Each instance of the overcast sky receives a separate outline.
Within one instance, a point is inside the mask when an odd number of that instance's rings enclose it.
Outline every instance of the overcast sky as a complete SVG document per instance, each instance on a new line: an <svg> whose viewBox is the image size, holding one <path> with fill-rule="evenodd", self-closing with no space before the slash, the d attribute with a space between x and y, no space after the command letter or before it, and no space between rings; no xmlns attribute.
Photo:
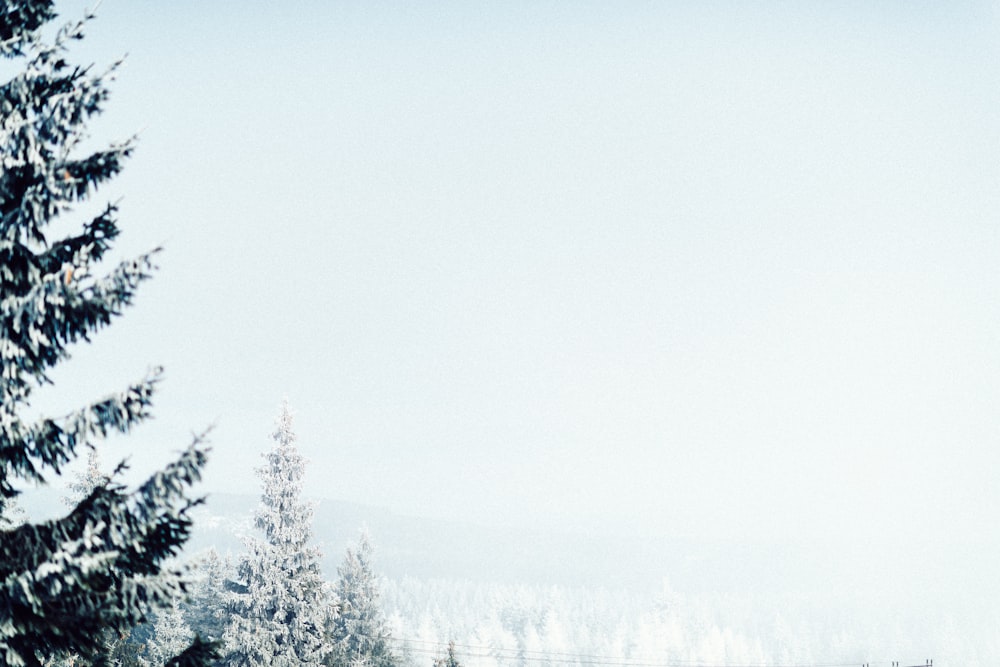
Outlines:
<svg viewBox="0 0 1000 667"><path fill-rule="evenodd" d="M666 535L948 541L1000 545L1000 195L1000 46L996 9L990 2L722 3L222 2L106 0L74 58L103 65L129 52L105 115L92 128L98 144L142 130L140 148L121 177L95 200L122 198L120 259L162 243L161 272L126 315L59 370L38 405L54 413L121 387L158 362L168 369L153 423L109 446L108 463L132 451L138 471L160 465L198 429L216 422L207 490L259 492L253 473L284 395L296 411L301 448L311 460L306 491L424 516L542 525L597 520ZM63 17L79 17L83 4L65 3Z"/></svg>

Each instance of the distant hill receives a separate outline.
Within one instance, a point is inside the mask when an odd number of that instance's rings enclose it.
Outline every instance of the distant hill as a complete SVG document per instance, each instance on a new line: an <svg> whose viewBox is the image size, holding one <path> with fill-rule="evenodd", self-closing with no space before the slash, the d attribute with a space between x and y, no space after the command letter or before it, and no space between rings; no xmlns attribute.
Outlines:
<svg viewBox="0 0 1000 667"><path fill-rule="evenodd" d="M830 595L851 591L882 592L897 595L915 591L912 582L920 582L919 592L984 590L978 574L987 567L992 552L974 553L969 546L954 545L921 553L874 551L864 545L829 546L798 541L791 535L784 542L660 539L645 535L617 536L595 527L591 532L502 527L407 516L384 508L324 498L316 503L313 540L323 551L325 577L333 580L347 546L355 541L362 526L368 528L376 549L376 568L389 578L449 579L488 583L576 586L649 592L659 590L665 578L677 592L705 593ZM195 531L185 553L192 554L209 547L236 556L243 551L241 536L253 533L251 516L259 500L258 495L210 494L206 504L196 510ZM22 504L32 517L60 515L68 511L59 499L64 491L45 488L26 495ZM962 569L949 566L958 554L964 555ZM1000 594L1000 586L985 587Z"/></svg>
<svg viewBox="0 0 1000 667"><path fill-rule="evenodd" d="M407 516L382 508L323 498L316 503L314 519L314 540L323 550L325 576L332 578L347 546L355 542L362 527L367 527L376 548L377 567L385 575L394 578L409 576L425 579L440 578L493 582L574 585L599 585L611 587L656 587L666 571L653 563L641 563L650 559L650 554L615 547L599 536L498 527ZM242 548L239 535L252 534L252 513L258 501L255 495L212 494L204 508L198 511L195 533L190 544L192 551L214 546L221 551L239 552Z"/></svg>
<svg viewBox="0 0 1000 667"><path fill-rule="evenodd" d="M665 577L676 591L775 591L798 587L798 582L816 578L815 565L786 551L729 542L654 539L641 535L625 538L595 532L549 531L481 525L408 516L383 508L325 499L317 501L314 519L314 541L323 549L325 577L332 579L348 545L356 541L360 528L367 526L376 549L376 567L389 578L454 579L486 582L595 587L648 591L659 590ZM212 494L199 513L189 552L212 546L236 554L243 550L239 536L252 533L252 514L259 497L248 495Z"/></svg>
<svg viewBox="0 0 1000 667"><path fill-rule="evenodd" d="M362 527L367 527L376 549L376 565L382 574L391 578L460 579L483 582L655 589L667 574L672 580L694 561L683 554L691 553L690 546L657 543L638 539L624 541L597 533L591 534L498 527L402 515L383 508L324 498L315 502L314 541L323 551L325 577L332 579L348 545L355 542ZM242 552L242 536L254 534L252 515L259 501L258 495L210 493L205 504L194 511L195 529L185 551L190 555L211 547L234 556ZM22 505L35 518L62 515L68 510L62 502L63 489L42 488L25 494Z"/></svg>

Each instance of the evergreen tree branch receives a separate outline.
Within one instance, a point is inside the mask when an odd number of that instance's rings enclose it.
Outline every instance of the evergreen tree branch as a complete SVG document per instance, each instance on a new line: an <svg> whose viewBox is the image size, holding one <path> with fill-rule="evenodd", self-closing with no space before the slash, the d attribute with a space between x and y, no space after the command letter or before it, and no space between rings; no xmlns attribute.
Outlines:
<svg viewBox="0 0 1000 667"><path fill-rule="evenodd" d="M24 55L26 44L32 43L36 31L45 23L55 18L56 14L52 2L45 0L28 0L17 3L5 3L0 9L0 56L9 58Z"/></svg>
<svg viewBox="0 0 1000 667"><path fill-rule="evenodd" d="M135 259L121 263L111 274L81 289L76 282L77 272L61 272L44 275L39 283L23 296L8 295L0 303L0 362L4 363L4 384L0 386L0 395L6 403L23 401L30 392L29 378L48 382L45 371L67 356L66 345L81 340L89 340L90 333L110 324L112 317L119 315L125 306L130 305L140 283L149 278L156 267L151 258L160 250L156 249ZM81 278L85 278L89 259L89 246L84 246L74 257L74 263L80 267Z"/></svg>
<svg viewBox="0 0 1000 667"><path fill-rule="evenodd" d="M92 279L88 269L103 256L118 232L111 206L85 226L81 234L48 244L43 228L118 172L133 148L134 139L81 157L73 153L85 136L86 121L103 110L117 63L102 74L66 62L69 43L82 38L90 13L60 29L51 45L41 41L40 27L55 16L54 0L0 0L0 57L25 59L22 72L0 86L0 507L9 510L16 480L42 482L49 471L57 473L85 446L113 431L126 432L147 416L158 371L129 388L58 419L42 419L29 424L18 416L33 388L49 382L48 369L69 356L66 347L106 325L130 303L139 284L153 273L152 252L122 264L102 279ZM169 605L188 590L184 572L167 566L191 534L190 510L202 501L187 494L200 475L208 452L201 435L179 458L130 493L117 480L123 466L109 479L101 479L62 519L14 526L8 521L0 531L0 666L54 665L72 658L106 665L134 625L145 621L155 608ZM180 664L207 665L213 656L199 641L178 658Z"/></svg>
<svg viewBox="0 0 1000 667"><path fill-rule="evenodd" d="M112 431L128 433L132 426L148 417L153 391L162 374L162 369L154 369L147 377L118 394L107 397L57 420L43 419L31 425L25 425L10 411L8 405L0 405L0 497L10 498L17 494L11 485L10 479L19 477L38 483L46 482L40 467L51 468L57 475L63 466L73 459L81 446L89 443L92 438L104 438Z"/></svg>
<svg viewBox="0 0 1000 667"><path fill-rule="evenodd" d="M162 577L162 564L177 553L180 544L187 539L192 523L188 513L201 499L188 499L185 490L199 478L207 450L200 436L177 460L153 476L131 494L113 482L99 486L66 517L39 524L27 524L7 533L0 543L0 594L9 612L0 624L0 645L18 649L23 657L38 647L35 642L40 633L51 634L46 647L54 652L74 650L91 657L100 651L99 631L106 627L121 631L143 621L152 608L165 605L186 591L187 583L179 570Z"/></svg>

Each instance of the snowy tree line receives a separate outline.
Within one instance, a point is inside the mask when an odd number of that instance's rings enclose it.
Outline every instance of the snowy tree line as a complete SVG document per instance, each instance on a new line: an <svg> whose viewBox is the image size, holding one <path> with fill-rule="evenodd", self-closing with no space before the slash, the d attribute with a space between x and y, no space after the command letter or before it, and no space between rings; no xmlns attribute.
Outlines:
<svg viewBox="0 0 1000 667"><path fill-rule="evenodd" d="M929 608L888 622L876 615L868 617L834 597L823 602L782 595L693 594L675 591L665 582L661 590L647 594L594 587L531 586L454 580L388 579L379 576L373 564L374 550L364 531L357 545L348 549L332 581L325 580L318 565L321 554L311 543L311 507L299 498L306 465L296 447L291 414L286 404L281 410L265 465L258 469L263 491L254 522L260 536L246 540L246 550L232 562L211 551L195 560L190 598L160 611L116 646L117 665L154 665L190 642L194 634L223 641L223 662L228 665L365 665L376 667L588 667L595 664L628 666L693 665L789 665L874 663L929 651L948 657L937 665L985 665L1000 645L995 629L1000 619L963 617ZM73 493L86 493L89 484L105 479L92 455L86 472L70 487ZM964 632L979 636L978 642L962 641Z"/></svg>
<svg viewBox="0 0 1000 667"><path fill-rule="evenodd" d="M596 581L593 587L574 587L489 583L460 580L402 578L384 581L383 602L402 659L409 665L425 665L454 641L459 659L465 667L553 667L699 665L789 665L922 664L926 656L934 659L935 666L990 666L1000 651L1000 616L970 600L968 604L940 608L902 595L888 601L880 594L859 597L856 593L832 594L824 600L790 594L731 594L675 591L665 582L659 591L640 592L605 589ZM885 613L886 606L898 606L894 613Z"/></svg>

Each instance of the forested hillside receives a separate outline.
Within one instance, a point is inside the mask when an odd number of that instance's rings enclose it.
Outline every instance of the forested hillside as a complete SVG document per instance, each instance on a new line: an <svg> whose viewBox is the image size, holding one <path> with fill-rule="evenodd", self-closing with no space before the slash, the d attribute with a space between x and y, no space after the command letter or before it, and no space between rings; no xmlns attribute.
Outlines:
<svg viewBox="0 0 1000 667"><path fill-rule="evenodd" d="M935 664L976 665L1000 647L1000 620L987 606L988 591L941 590L930 577L924 590L894 588L891 580L873 581L873 572L892 569L891 561L861 572L853 585L804 587L795 584L816 579L808 570L828 566L831 575L843 579L848 574L810 556L807 549L762 545L755 547L686 541L661 542L638 536L626 541L612 535L548 532L431 520L352 503L322 499L315 503L313 522L314 542L321 547L323 575L333 586L347 547L356 544L362 526L370 532L373 546L372 572L380 588L379 611L387 623L389 645L401 664L429 667L453 640L463 666L516 667L607 664L680 665L794 665L879 663L924 653L950 657ZM210 629L225 618L218 582L233 578L244 537L253 533L254 497L220 494L196 512L193 553L210 547L230 559L229 567L214 556L201 567L204 585L184 614L187 632ZM28 510L43 511L46 503L36 495Z"/></svg>
<svg viewBox="0 0 1000 667"><path fill-rule="evenodd" d="M932 605L921 608L911 597L888 600L880 595L808 597L793 595L683 594L667 586L641 594L610 590L596 584L587 588L487 584L462 581L386 580L385 603L398 634L403 653L413 664L426 664L430 654L443 652L450 638L457 642L459 653L471 665L686 665L849 665L888 663L906 656L918 657L925 652L949 657L934 664L983 665L999 646L995 629L1000 619L994 614L981 615L982 601L966 600L947 609ZM920 609L919 613L887 613L886 608Z"/></svg>

